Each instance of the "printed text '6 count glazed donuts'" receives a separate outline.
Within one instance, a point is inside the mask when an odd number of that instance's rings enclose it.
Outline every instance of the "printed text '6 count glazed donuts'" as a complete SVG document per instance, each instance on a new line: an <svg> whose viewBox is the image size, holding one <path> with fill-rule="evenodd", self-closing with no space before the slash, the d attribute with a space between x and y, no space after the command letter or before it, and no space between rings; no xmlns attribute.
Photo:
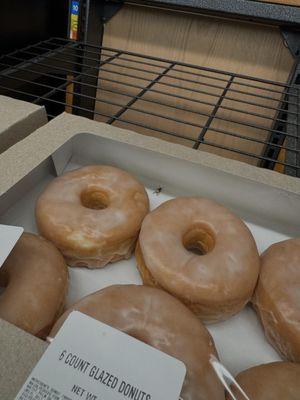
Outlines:
<svg viewBox="0 0 300 400"><path fill-rule="evenodd" d="M182 361L186 366L187 372L181 395L183 400L224 400L224 390L210 363L210 355L217 355L213 340L205 327L192 312L174 297L159 289L136 285L114 285L101 290L90 295L81 300L70 309L64 313L54 326L50 334L53 338L72 310L77 310L126 333Z"/></svg>

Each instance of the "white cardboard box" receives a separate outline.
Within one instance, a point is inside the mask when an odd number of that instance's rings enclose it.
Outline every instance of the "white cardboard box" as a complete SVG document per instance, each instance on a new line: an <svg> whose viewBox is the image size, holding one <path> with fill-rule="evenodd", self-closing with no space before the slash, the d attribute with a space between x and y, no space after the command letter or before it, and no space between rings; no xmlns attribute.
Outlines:
<svg viewBox="0 0 300 400"><path fill-rule="evenodd" d="M0 156L0 223L24 226L25 230L36 232L34 210L36 198L43 189L56 175L81 166L94 163L114 165L133 173L147 187L152 209L169 198L182 195L194 195L205 196L217 201L228 207L245 220L255 237L260 252L273 243L289 237L300 235L300 180L199 151L145 136L86 119L66 114L62 114L11 148ZM279 356L266 340L259 322L254 312L250 307L246 307L242 312L229 320L208 327L215 341L221 360L233 374L257 364L279 360ZM13 399L30 370L45 347L45 343L28 335L4 322L0 322L0 393L3 400ZM81 268L70 269L70 288L67 300L68 305L89 293L106 286L116 283L142 283L133 257L129 260L121 261L100 270L89 270ZM162 193L157 196L154 192L157 186L162 187ZM27 361L19 364L18 359Z"/></svg>

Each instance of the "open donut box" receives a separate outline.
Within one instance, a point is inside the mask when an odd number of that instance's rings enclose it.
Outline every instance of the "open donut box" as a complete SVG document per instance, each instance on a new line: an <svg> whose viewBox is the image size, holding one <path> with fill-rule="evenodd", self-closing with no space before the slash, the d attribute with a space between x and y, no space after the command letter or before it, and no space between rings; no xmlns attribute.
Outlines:
<svg viewBox="0 0 300 400"><path fill-rule="evenodd" d="M0 156L0 224L23 226L26 231L37 232L34 214L35 203L39 194L54 177L66 171L88 164L108 164L124 169L135 175L147 188L152 209L168 199L177 196L204 196L217 201L232 210L244 220L254 235L259 251L263 251L271 244L300 234L300 180L200 151L196 152L189 148L144 136L108 125L64 113L13 146ZM280 356L267 342L257 316L248 305L242 312L227 321L207 326L216 344L221 361L233 375L254 365L280 360ZM0 391L2 400L13 399L46 347L46 343L5 322L0 320ZM67 302L67 307L86 295L109 285L131 283L142 284L133 255L130 260L117 262L99 270L90 270L82 268L70 268L70 284ZM157 193L158 186L162 192Z"/></svg>

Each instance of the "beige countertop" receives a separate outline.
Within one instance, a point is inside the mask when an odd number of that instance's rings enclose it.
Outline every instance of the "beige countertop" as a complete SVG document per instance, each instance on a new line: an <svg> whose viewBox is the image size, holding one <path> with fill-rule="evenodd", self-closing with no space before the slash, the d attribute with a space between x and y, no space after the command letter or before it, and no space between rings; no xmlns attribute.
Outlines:
<svg viewBox="0 0 300 400"><path fill-rule="evenodd" d="M0 95L0 153L4 151L11 146L41 126L47 123L47 116L44 107L23 101Z"/></svg>

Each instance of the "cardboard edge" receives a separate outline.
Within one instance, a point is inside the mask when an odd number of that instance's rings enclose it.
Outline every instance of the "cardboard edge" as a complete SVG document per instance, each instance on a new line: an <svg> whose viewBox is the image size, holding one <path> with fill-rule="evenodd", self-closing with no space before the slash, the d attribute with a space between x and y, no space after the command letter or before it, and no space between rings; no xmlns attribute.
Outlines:
<svg viewBox="0 0 300 400"><path fill-rule="evenodd" d="M5 321L0 319L0 327L1 337L0 346L1 350L0 371L1 400L10 400L14 399L20 388L26 380L29 374L43 354L47 347L47 343L33 336ZM18 348L17 352L12 351L13 348Z"/></svg>
<svg viewBox="0 0 300 400"><path fill-rule="evenodd" d="M154 151L159 153L195 163L199 165L214 169L244 179L295 194L300 194L300 180L297 178L281 174L275 171L266 170L238 161L225 158L209 153L200 150L196 151L185 146L142 135L134 132L66 113L65 112L35 131L29 136L0 155L0 170L4 172L5 179L0 182L0 193L3 193L25 176L28 172L34 168L53 153L68 140L79 134L88 133L133 145L136 147Z"/></svg>
<svg viewBox="0 0 300 400"><path fill-rule="evenodd" d="M44 125L47 124L48 120L44 106L39 108L31 111L25 116L19 120L9 126L4 132L0 133L0 153L4 152L19 141L25 138L34 131Z"/></svg>

